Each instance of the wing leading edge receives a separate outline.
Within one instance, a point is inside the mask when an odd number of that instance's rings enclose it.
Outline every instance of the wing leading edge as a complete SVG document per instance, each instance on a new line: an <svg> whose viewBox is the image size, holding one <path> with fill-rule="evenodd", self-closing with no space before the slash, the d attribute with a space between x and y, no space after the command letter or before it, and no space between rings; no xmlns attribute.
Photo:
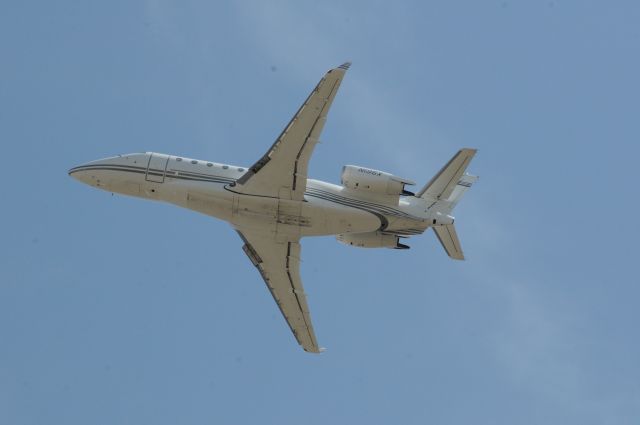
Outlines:
<svg viewBox="0 0 640 425"><path fill-rule="evenodd" d="M298 240L293 240L281 242L262 234L241 229L237 231L245 244L243 250L260 273L296 339L306 352L319 353L323 350L318 345L311 321L310 313L299 272L300 256L301 247Z"/></svg>
<svg viewBox="0 0 640 425"><path fill-rule="evenodd" d="M303 200L306 186L308 163L314 148L318 141L326 120L327 115L344 75L350 66L348 62L327 72L314 89L265 155L261 158L238 180L234 190L240 193L294 200Z"/></svg>

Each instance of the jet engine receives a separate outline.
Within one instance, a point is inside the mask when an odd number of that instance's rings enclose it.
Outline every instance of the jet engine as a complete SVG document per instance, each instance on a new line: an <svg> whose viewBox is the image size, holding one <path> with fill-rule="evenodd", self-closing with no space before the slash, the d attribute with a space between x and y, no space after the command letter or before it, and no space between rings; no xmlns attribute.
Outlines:
<svg viewBox="0 0 640 425"><path fill-rule="evenodd" d="M409 246L399 243L400 238L398 235L383 233L379 231L375 232L341 234L336 236L337 240L348 245L363 248L378 248L409 249Z"/></svg>
<svg viewBox="0 0 640 425"><path fill-rule="evenodd" d="M342 185L349 189L376 194L391 196L406 195L415 195L411 192L405 190L405 185L414 185L415 183L410 180L398 177L388 173L363 167L351 165L345 165L342 170L341 179Z"/></svg>

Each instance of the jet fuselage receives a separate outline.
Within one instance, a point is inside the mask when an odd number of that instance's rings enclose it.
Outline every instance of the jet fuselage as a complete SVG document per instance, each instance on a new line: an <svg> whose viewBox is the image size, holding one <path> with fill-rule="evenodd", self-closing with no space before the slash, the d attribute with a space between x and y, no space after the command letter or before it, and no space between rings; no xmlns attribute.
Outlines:
<svg viewBox="0 0 640 425"><path fill-rule="evenodd" d="M85 184L111 192L170 203L224 220L235 226L254 229L260 232L299 237L373 232L379 230L409 235L422 233L436 218L439 224L453 221L450 216L436 217L428 211L423 200L415 197L401 197L398 205L392 205L357 195L345 187L308 178L304 201L297 201L241 194L234 191L235 181L246 172L247 168L150 152L123 155L93 161L71 169L68 173Z"/></svg>

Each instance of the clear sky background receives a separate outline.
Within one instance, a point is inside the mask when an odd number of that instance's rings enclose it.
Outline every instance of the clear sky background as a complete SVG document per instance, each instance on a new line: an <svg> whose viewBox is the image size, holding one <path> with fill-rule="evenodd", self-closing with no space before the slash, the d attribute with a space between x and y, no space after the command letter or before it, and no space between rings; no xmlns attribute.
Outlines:
<svg viewBox="0 0 640 425"><path fill-rule="evenodd" d="M0 1L0 139L4 167L0 216L0 424L355 424L637 424L640 419L640 375L637 176L640 129L640 6L635 1L450 1L400 2L14 1ZM226 223L172 206L118 196L89 188L68 177L66 170L83 162L120 153L153 151L246 166L263 154L326 70L347 60L353 60L310 165L310 176L337 183L342 164L352 163L380 169L424 183L462 146L480 149L469 170L482 177L456 209L458 231L468 261L449 261L432 233L409 239L410 251L362 250L343 246L330 237L304 239L302 272L319 341L329 351L319 356L304 353L295 342L259 275L241 251L241 241Z"/></svg>

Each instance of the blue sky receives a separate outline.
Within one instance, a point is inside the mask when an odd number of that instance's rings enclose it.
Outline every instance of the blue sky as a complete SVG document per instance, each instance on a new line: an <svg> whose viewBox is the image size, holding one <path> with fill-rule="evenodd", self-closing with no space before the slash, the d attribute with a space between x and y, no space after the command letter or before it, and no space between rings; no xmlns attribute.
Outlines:
<svg viewBox="0 0 640 425"><path fill-rule="evenodd" d="M639 206L635 184L639 141L640 7L635 1L557 1L297 2L114 1L110 2L5 1L0 4L0 136L5 164L0 245L0 424L350 423L457 424L633 424L640 418L640 359L637 260ZM346 60L354 61L337 97L309 168L312 177L338 183L341 165L352 163L382 169L424 184L459 147L479 148L470 170L482 177L456 209L458 230L468 261L450 262L431 233L409 240L412 250L357 250L327 238L304 239L302 272L319 341L329 350L321 356L308 355L298 348L259 276L241 251L241 241L227 224L186 210L93 190L67 177L68 168L90 160L126 152L155 151L247 166L265 151L324 72Z"/></svg>

